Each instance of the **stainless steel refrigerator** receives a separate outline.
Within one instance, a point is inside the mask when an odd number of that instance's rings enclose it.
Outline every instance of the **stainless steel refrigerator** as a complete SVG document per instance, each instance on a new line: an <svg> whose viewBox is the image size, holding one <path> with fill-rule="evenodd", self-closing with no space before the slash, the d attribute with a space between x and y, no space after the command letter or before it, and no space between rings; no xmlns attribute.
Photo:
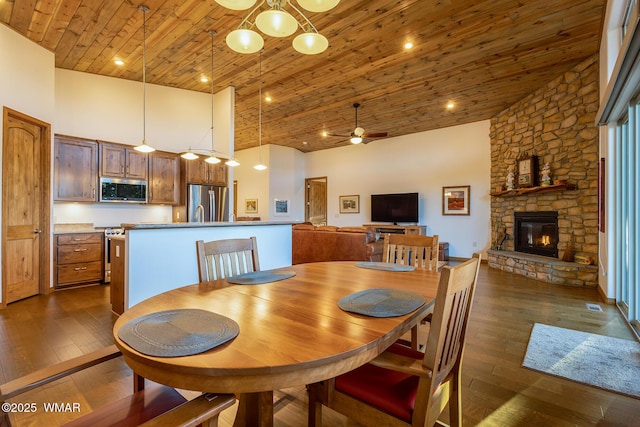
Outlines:
<svg viewBox="0 0 640 427"><path fill-rule="evenodd" d="M189 184L188 189L187 212L188 222L205 222L228 221L228 194L227 187L220 186Z"/></svg>

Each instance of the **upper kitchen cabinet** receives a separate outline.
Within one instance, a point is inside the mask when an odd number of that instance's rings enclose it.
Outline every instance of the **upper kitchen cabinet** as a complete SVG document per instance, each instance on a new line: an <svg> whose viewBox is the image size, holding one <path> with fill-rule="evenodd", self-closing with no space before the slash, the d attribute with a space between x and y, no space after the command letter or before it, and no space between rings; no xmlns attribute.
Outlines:
<svg viewBox="0 0 640 427"><path fill-rule="evenodd" d="M146 180L148 175L148 154L139 152L130 147L117 144L104 143L100 142L100 176L105 177L128 178L135 179Z"/></svg>
<svg viewBox="0 0 640 427"><path fill-rule="evenodd" d="M89 202L96 202L97 171L98 157L98 142L56 135L54 139L54 201Z"/></svg>
<svg viewBox="0 0 640 427"><path fill-rule="evenodd" d="M185 161L187 183L196 184L208 184L226 186L227 184L227 167L224 163L212 164L208 163L200 159Z"/></svg>
<svg viewBox="0 0 640 427"><path fill-rule="evenodd" d="M167 204L176 205L180 203L180 159L179 155L172 153L155 151L149 155L148 203L159 204Z"/></svg>

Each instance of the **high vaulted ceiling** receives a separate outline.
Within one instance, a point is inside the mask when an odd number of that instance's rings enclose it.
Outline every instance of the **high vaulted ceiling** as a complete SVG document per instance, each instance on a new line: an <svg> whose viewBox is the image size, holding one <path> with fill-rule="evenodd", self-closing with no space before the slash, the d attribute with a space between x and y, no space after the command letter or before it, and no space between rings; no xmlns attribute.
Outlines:
<svg viewBox="0 0 640 427"><path fill-rule="evenodd" d="M328 13L306 13L320 33L328 37L330 46L323 54L308 56L297 53L291 46L292 37L281 39L266 36L262 59L263 93L273 100L263 104L263 144L285 145L307 152L350 144L343 138L321 136L323 130L347 135L354 129L354 102L359 102L358 123L368 132L387 132L391 137L488 119L598 51L605 0L344 0ZM200 76L211 76L211 30L215 30L214 45L214 91L230 86L236 87L235 146L237 150L258 146L259 98L259 54L244 55L233 52L225 44L225 36L239 25L249 11L231 11L210 0L0 0L0 21L54 53L56 67L142 82L143 4L150 8L146 20L147 83L210 93L210 83L200 83ZM402 48L406 40L414 43L412 50ZM125 66L114 65L114 58L124 59ZM456 104L452 111L445 109L448 100Z"/></svg>

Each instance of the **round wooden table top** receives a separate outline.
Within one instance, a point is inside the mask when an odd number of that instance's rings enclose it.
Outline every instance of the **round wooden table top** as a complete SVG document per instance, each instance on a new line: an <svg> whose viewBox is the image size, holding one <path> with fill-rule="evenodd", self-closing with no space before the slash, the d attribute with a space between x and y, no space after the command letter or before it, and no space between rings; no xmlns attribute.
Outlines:
<svg viewBox="0 0 640 427"><path fill-rule="evenodd" d="M440 273L418 269L410 272L381 271L357 267L355 262L325 262L295 265L273 271L295 271L296 275L288 279L259 285L234 285L221 280L191 285L166 292L139 303L121 315L114 326L115 342L122 352L126 363L138 374L153 381L182 389L226 393L252 393L308 384L340 375L366 363L378 355L424 317L435 299ZM154 357L141 354L119 339L117 332L122 325L140 316L160 311L187 308L209 310L234 320L240 327L239 335L231 341L199 354L180 357ZM414 292L426 298L426 304L407 315L383 318L370 317L346 312L338 307L338 301L347 295L370 288L389 288Z"/></svg>

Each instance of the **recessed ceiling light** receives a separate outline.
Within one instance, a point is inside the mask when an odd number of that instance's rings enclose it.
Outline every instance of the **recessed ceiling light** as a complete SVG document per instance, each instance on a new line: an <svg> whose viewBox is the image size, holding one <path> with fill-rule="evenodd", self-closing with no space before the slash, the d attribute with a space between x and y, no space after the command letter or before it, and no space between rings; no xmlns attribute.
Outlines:
<svg viewBox="0 0 640 427"><path fill-rule="evenodd" d="M200 79L200 80L202 83L206 83L210 80L205 76L201 76Z"/></svg>
<svg viewBox="0 0 640 427"><path fill-rule="evenodd" d="M446 106L446 108L450 110L454 108L455 106L454 102L453 101L449 101Z"/></svg>
<svg viewBox="0 0 640 427"><path fill-rule="evenodd" d="M412 42L407 42L404 44L404 48L406 49L410 49L414 46Z"/></svg>
<svg viewBox="0 0 640 427"><path fill-rule="evenodd" d="M267 102L271 102L272 100L272 98L271 97L267 95L266 97L265 95L265 101Z"/></svg>
<svg viewBox="0 0 640 427"><path fill-rule="evenodd" d="M328 136L328 132L326 131L322 131L322 135L323 137L327 137Z"/></svg>
<svg viewBox="0 0 640 427"><path fill-rule="evenodd" d="M117 66L122 66L124 65L124 61L120 59L115 59L114 62Z"/></svg>

